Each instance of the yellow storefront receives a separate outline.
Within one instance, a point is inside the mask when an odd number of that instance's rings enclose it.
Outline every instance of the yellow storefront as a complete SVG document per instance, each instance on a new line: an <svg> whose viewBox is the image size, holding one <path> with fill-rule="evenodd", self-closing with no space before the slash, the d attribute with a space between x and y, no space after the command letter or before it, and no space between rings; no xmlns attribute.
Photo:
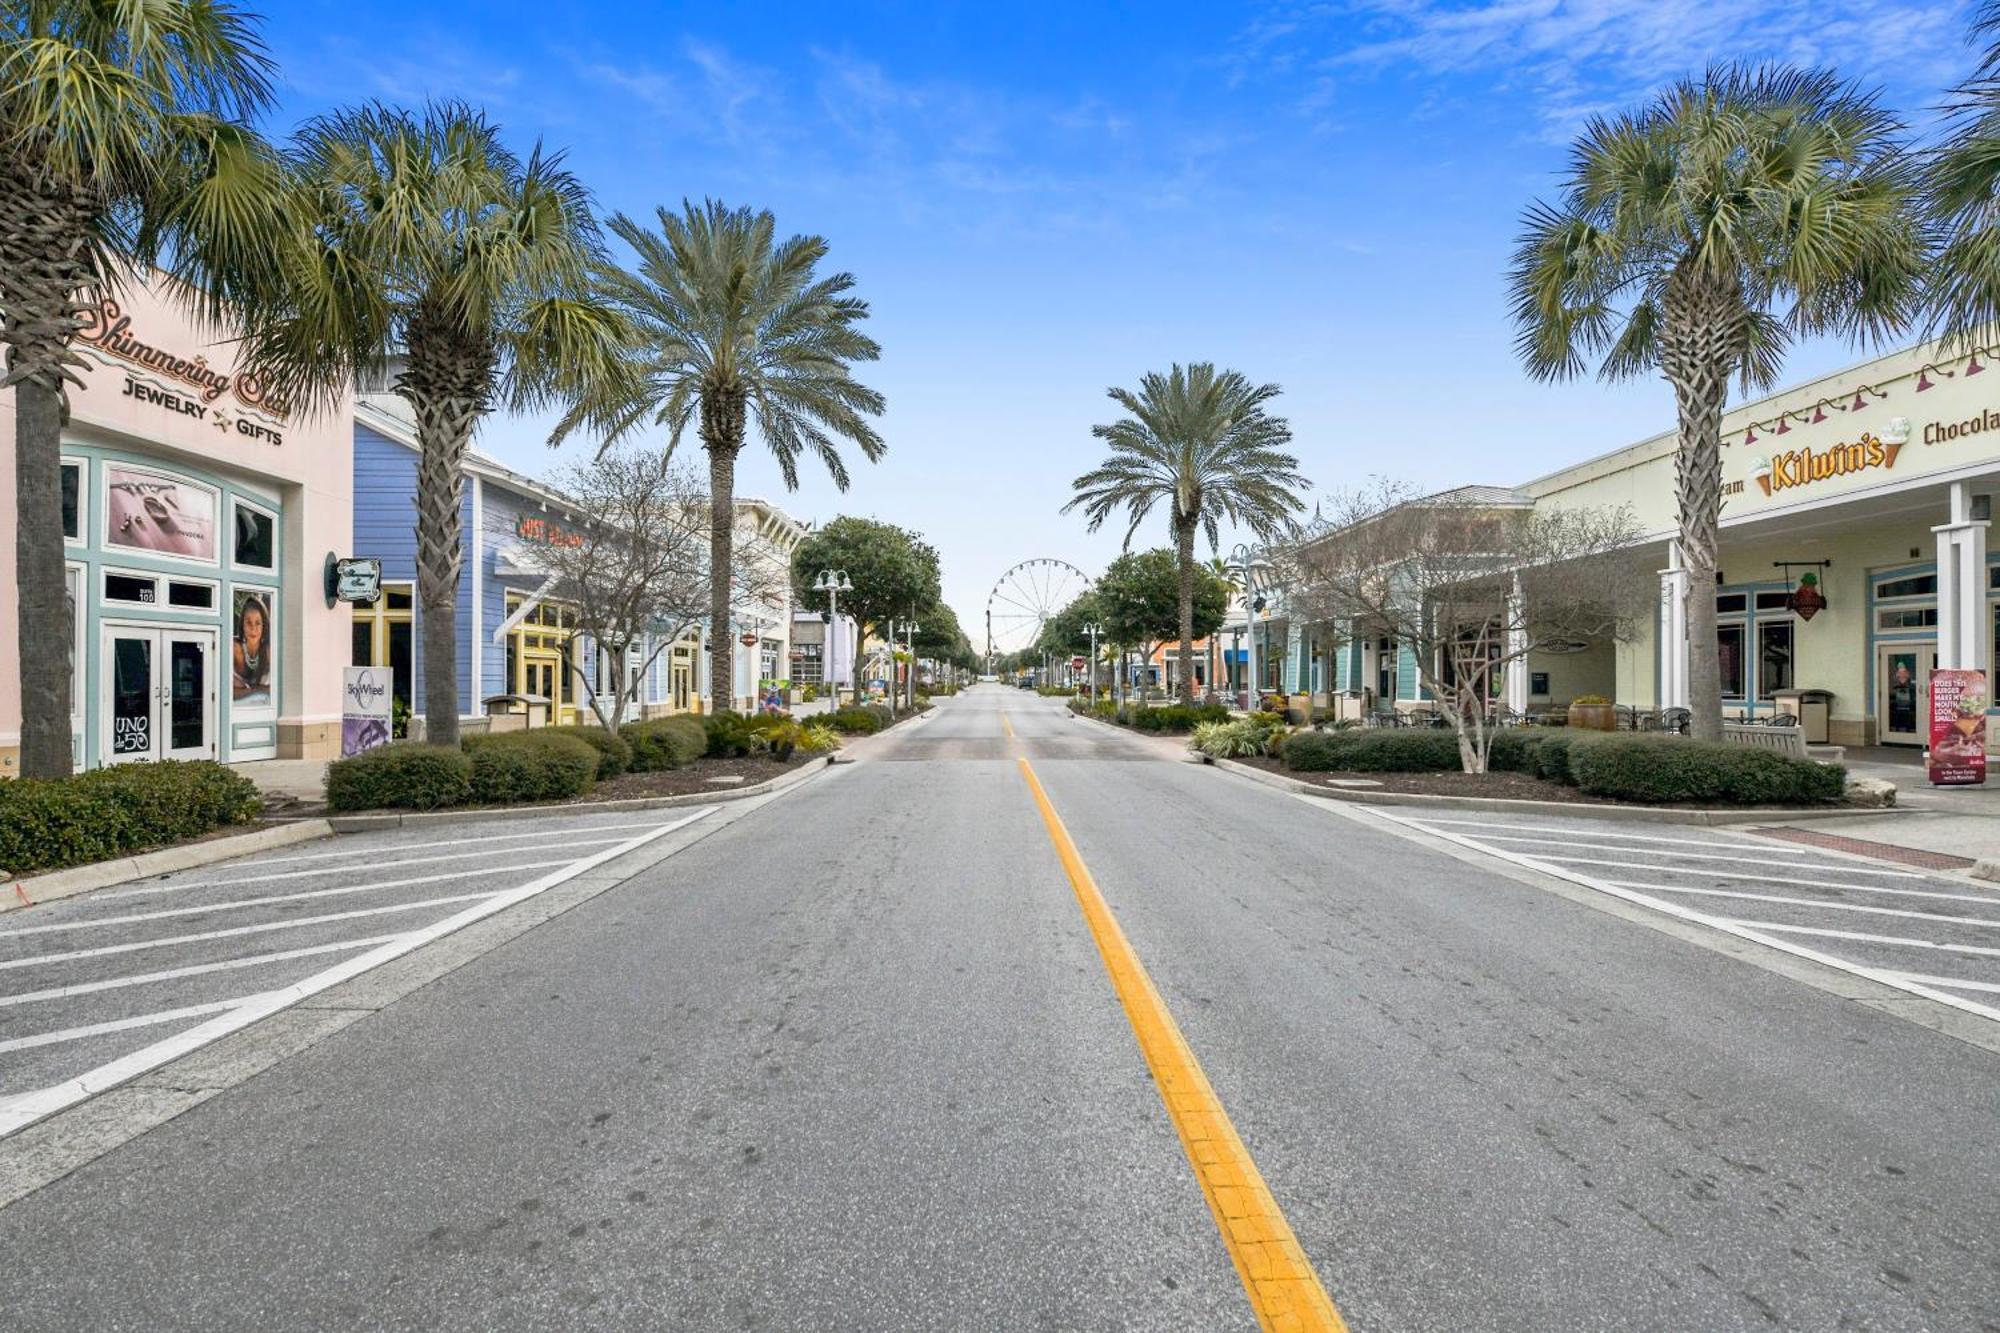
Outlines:
<svg viewBox="0 0 2000 1333"><path fill-rule="evenodd" d="M579 706L577 677L571 665L581 646L577 637L575 611L558 603L537 602L531 606L525 593L509 591L506 597L507 622L513 626L504 638L505 674L511 693L548 701L550 724L565 725L577 723Z"/></svg>

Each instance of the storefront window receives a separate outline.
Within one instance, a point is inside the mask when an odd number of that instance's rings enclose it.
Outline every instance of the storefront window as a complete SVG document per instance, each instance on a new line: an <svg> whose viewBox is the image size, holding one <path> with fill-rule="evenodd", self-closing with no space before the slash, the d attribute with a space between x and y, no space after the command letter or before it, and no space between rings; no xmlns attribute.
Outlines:
<svg viewBox="0 0 2000 1333"><path fill-rule="evenodd" d="M1882 600L1910 597L1933 597L1937 595L1937 578L1933 572L1884 580L1875 585L1875 597Z"/></svg>
<svg viewBox="0 0 2000 1333"><path fill-rule="evenodd" d="M1717 627L1717 639L1722 693L1725 697L1742 698L1745 690L1744 624L1725 624Z"/></svg>
<svg viewBox="0 0 2000 1333"><path fill-rule="evenodd" d="M233 593L232 630L232 702L238 710L271 707L275 700L275 625L273 612L275 593L270 589L238 588Z"/></svg>
<svg viewBox="0 0 2000 1333"><path fill-rule="evenodd" d="M269 570L275 566L275 521L270 513L239 502L234 505L234 536L233 561L238 566Z"/></svg>
<svg viewBox="0 0 2000 1333"><path fill-rule="evenodd" d="M63 532L66 540L77 541L82 540L81 525L81 499L83 466L81 462L64 462L61 467L61 497Z"/></svg>
<svg viewBox="0 0 2000 1333"><path fill-rule="evenodd" d="M217 558L215 524L217 497L213 490L191 481L120 465L104 465L106 495L104 544L150 554L213 562Z"/></svg>
<svg viewBox="0 0 2000 1333"><path fill-rule="evenodd" d="M1794 688L1794 623L1788 620L1759 622L1757 630L1759 651L1757 686L1759 699L1770 699L1776 690Z"/></svg>
<svg viewBox="0 0 2000 1333"><path fill-rule="evenodd" d="M384 583L379 599L371 606L356 606L353 611L352 666L387 667L391 674L393 699L409 709L413 696L413 586L407 583ZM514 639L510 636L508 646L511 654Z"/></svg>

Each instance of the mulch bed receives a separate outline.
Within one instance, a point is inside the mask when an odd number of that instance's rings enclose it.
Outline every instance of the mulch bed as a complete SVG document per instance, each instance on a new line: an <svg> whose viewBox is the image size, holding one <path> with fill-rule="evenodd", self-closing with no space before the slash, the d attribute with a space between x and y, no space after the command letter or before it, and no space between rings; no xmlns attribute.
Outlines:
<svg viewBox="0 0 2000 1333"><path fill-rule="evenodd" d="M683 769L628 774L598 782L588 794L560 804L582 805L605 801L736 790L772 780L808 762L811 757L796 754L789 761L780 761L764 755L735 758L702 759ZM740 783L717 783L713 778L741 777Z"/></svg>

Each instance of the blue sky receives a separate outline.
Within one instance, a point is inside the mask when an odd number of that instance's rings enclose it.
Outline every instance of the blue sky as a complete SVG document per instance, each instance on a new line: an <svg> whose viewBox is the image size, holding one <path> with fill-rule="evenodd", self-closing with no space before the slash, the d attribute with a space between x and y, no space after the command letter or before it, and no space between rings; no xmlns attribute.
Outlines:
<svg viewBox="0 0 2000 1333"><path fill-rule="evenodd" d="M1568 142L1590 113L1620 107L1713 59L1744 58L1831 64L1925 124L1942 88L1969 68L1964 3L1833 0L1359 0L1290 5L649 4L286 0L268 5L267 36L284 69L279 126L344 101L454 95L483 103L515 139L562 145L605 209L641 214L689 196L772 208L783 230L821 233L871 304L885 359L864 373L888 397L886 460L857 466L847 495L813 474L789 497L764 456L747 459L738 484L810 519L864 513L922 530L943 553L947 595L977 643L988 586L1014 560L1055 555L1094 571L1115 554L1122 531L1090 535L1059 507L1097 454L1088 427L1111 416L1104 389L1176 360L1210 359L1282 385L1304 472L1326 491L1381 473L1426 485L1520 481L1668 427L1672 404L1664 384L1535 386L1515 368L1503 277L1520 210L1552 187ZM581 453L548 451L539 422L492 421L481 445L523 471L544 471ZM1841 344L1799 348L1786 375L1801 379L1857 358Z"/></svg>

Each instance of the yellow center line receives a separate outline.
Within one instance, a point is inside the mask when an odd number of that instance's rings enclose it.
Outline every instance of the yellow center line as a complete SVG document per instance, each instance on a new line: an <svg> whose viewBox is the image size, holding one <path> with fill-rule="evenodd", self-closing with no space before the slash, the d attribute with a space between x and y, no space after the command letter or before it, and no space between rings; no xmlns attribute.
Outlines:
<svg viewBox="0 0 2000 1333"><path fill-rule="evenodd" d="M1018 760L1131 1026L1260 1324L1269 1333L1344 1333L1346 1328L1181 1032L1106 903L1026 757Z"/></svg>
<svg viewBox="0 0 2000 1333"><path fill-rule="evenodd" d="M1007 714L1003 712L1000 716L1003 731L1006 737L1011 740L1015 738L1015 734Z"/></svg>

